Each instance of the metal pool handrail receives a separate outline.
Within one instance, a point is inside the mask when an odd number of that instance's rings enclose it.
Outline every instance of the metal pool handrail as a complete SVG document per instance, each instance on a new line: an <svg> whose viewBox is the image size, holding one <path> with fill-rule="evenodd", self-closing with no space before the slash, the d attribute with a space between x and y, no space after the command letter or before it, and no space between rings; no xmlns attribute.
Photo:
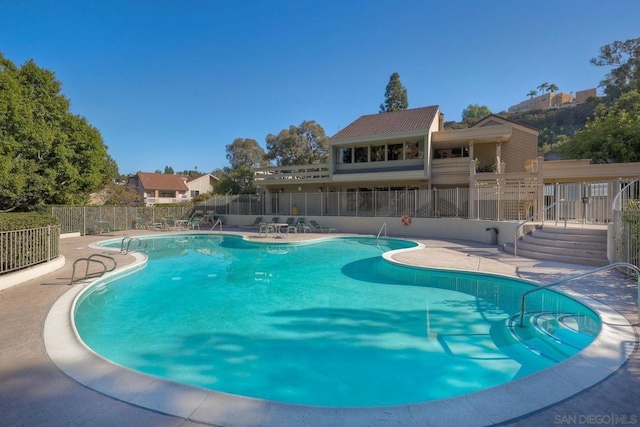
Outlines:
<svg viewBox="0 0 640 427"><path fill-rule="evenodd" d="M534 218L539 216L543 214L548 210L560 203L566 201L563 199L559 199L559 200L524 220L520 222L517 226L515 230L514 247L514 256L517 256L517 243L519 236L520 229L528 222ZM544 225L544 216L542 222Z"/></svg>
<svg viewBox="0 0 640 427"><path fill-rule="evenodd" d="M525 303L526 296L534 292L538 291L567 282L580 278L585 277L598 272L615 268L622 267L630 268L636 272L638 281L638 321L640 324L640 268L632 264L624 262L617 262L566 278L544 285L538 287L534 289L524 292L521 298L520 315L518 324L519 328L524 326Z"/></svg>
<svg viewBox="0 0 640 427"><path fill-rule="evenodd" d="M387 225L385 221L382 226L380 230L377 235L377 239L379 239L382 232L384 229L385 234L384 235L385 239L387 236Z"/></svg>
<svg viewBox="0 0 640 427"><path fill-rule="evenodd" d="M619 198L625 190L635 183L640 181L640 177L638 177L630 182L626 185L618 192L614 198L612 205L612 211L615 211L617 207L618 200Z"/></svg>

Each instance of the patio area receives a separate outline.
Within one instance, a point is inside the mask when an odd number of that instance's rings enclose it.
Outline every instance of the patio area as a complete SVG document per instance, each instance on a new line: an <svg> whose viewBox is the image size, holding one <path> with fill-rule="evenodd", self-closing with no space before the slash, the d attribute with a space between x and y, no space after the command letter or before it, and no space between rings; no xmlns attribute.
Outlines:
<svg viewBox="0 0 640 427"><path fill-rule="evenodd" d="M177 417L141 407L106 395L79 384L64 373L51 361L44 346L43 325L51 307L68 289L74 260L100 251L88 245L114 236L67 237L61 240L61 252L67 260L63 268L41 277L4 290L0 292L0 382L0 411L3 424L36 426L79 425L121 426L126 425L178 426L203 425L187 417ZM636 341L626 343L632 353L627 362L603 381L563 401L501 424L513 426L537 425L636 424L640 421L640 352L638 348L638 330L637 281L626 279L614 270L570 283L570 290L586 295L611 307L626 317L633 326ZM487 272L515 276L536 282L547 283L591 269L590 267L513 257L495 246L463 241L427 239L418 239L427 246L423 250L402 253L395 256L395 260L406 264ZM277 241L282 242L328 237L327 234L298 233ZM257 232L236 228L225 232L245 234L250 240L268 241L272 238L259 237ZM470 409L466 415L478 425L496 424ZM264 425L267 421L259 418L250 423L248 413L246 418L236 420L232 425ZM115 255L119 267L134 263L133 255ZM514 405L520 396L506 396L498 405ZM389 425L392 419L379 419L376 425ZM144 231L130 231L128 235L141 235ZM323 422L331 426L329 419Z"/></svg>

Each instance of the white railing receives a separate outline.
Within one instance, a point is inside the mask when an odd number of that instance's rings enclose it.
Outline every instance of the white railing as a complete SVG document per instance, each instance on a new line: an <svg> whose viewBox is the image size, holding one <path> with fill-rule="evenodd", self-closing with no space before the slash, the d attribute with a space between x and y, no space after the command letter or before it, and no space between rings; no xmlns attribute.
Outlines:
<svg viewBox="0 0 640 427"><path fill-rule="evenodd" d="M36 228L10 231L4 231L0 232L0 274L17 270L41 263L46 262L58 257L59 253L59 244L60 226L56 225Z"/></svg>
<svg viewBox="0 0 640 427"><path fill-rule="evenodd" d="M304 180L327 180L331 175L330 164L317 164L315 165L296 165L277 167L259 168L254 171L254 180L258 183L277 181Z"/></svg>

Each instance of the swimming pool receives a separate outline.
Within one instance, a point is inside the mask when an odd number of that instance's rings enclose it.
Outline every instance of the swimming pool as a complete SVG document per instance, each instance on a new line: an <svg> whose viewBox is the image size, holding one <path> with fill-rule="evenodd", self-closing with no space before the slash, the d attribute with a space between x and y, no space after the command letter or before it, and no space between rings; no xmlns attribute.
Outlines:
<svg viewBox="0 0 640 427"><path fill-rule="evenodd" d="M568 358L587 345L599 331L599 320L591 310L573 300L550 291L536 292L528 302L529 326L522 331L512 326L521 293L532 286L524 282L495 276L431 271L392 265L379 256L384 251L415 246L411 242L389 239L341 238L303 245L250 244L235 236L180 235L146 240L150 259L146 269L107 284L99 284L83 294L76 307L76 328L87 345L112 361L155 376L225 392L290 403L329 406L377 406L434 400L464 394L518 379Z"/></svg>

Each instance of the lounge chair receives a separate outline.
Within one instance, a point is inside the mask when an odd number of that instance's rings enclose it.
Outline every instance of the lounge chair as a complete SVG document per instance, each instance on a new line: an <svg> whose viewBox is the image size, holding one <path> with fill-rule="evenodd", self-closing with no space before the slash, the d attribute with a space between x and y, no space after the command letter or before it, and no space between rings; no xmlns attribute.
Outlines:
<svg viewBox="0 0 640 427"><path fill-rule="evenodd" d="M114 227L108 222L106 221L99 221L98 224L98 233L101 234L105 233L106 234L112 235L116 232L122 231L121 230Z"/></svg>
<svg viewBox="0 0 640 427"><path fill-rule="evenodd" d="M286 222L287 224L287 234L291 231L297 233L297 224L295 218L291 217L289 217Z"/></svg>
<svg viewBox="0 0 640 427"><path fill-rule="evenodd" d="M192 229L200 229L200 226L201 218L197 216L195 216L189 220L188 225Z"/></svg>
<svg viewBox="0 0 640 427"><path fill-rule="evenodd" d="M275 224L280 223L280 217L273 217L270 222Z"/></svg>
<svg viewBox="0 0 640 427"><path fill-rule="evenodd" d="M139 218L135 218L134 224L133 224L135 229L148 229L149 227L148 223L143 218L137 217Z"/></svg>
<svg viewBox="0 0 640 427"><path fill-rule="evenodd" d="M317 232L318 228L322 233L324 233L326 229L328 233L330 233L336 229L331 227L325 226L323 226L319 224L314 220L310 220L309 222L314 232Z"/></svg>
<svg viewBox="0 0 640 427"><path fill-rule="evenodd" d="M263 217L256 217L253 224L245 225L248 227L257 227L259 228L261 223L264 223L264 221ZM214 221L213 220L213 216L212 218L212 222L216 222Z"/></svg>
<svg viewBox="0 0 640 427"><path fill-rule="evenodd" d="M312 231L311 230L311 228L307 225L306 225L304 216L298 219L296 226L298 230L302 229L304 233Z"/></svg>

